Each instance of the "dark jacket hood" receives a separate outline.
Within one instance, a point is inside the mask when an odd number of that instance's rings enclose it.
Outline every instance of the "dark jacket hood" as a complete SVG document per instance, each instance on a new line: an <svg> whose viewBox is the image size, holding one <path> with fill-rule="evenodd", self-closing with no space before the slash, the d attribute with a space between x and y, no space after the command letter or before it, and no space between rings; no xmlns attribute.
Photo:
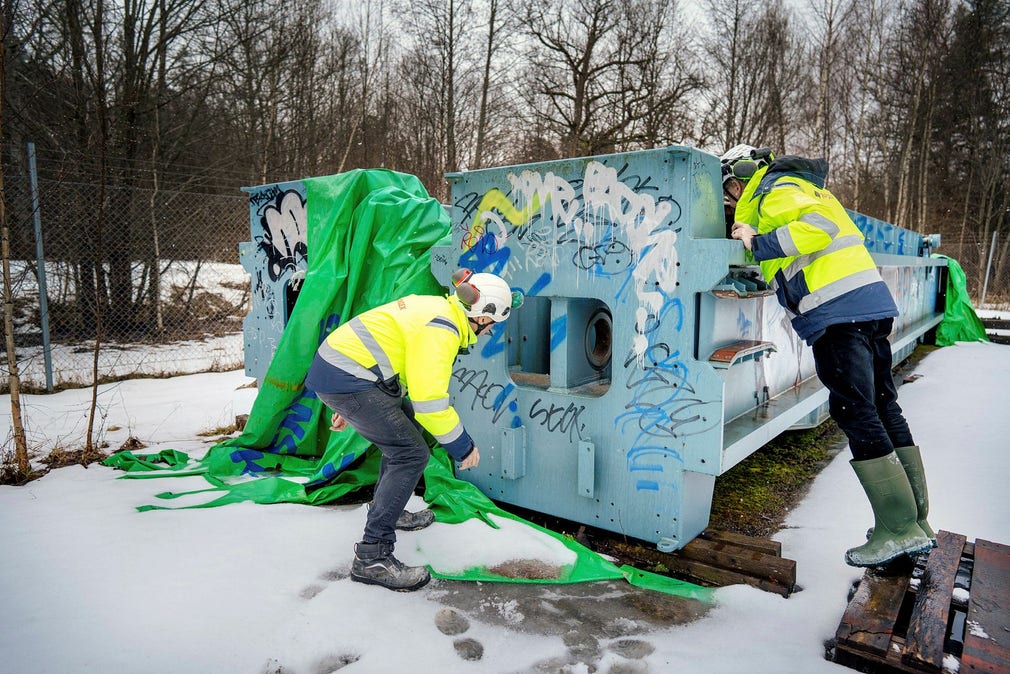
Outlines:
<svg viewBox="0 0 1010 674"><path fill-rule="evenodd" d="M822 158L810 159L798 156L786 155L773 160L765 174L761 179L762 183L758 191L766 184L770 186L777 179L784 176L795 176L814 184L823 189L829 168L827 160Z"/></svg>

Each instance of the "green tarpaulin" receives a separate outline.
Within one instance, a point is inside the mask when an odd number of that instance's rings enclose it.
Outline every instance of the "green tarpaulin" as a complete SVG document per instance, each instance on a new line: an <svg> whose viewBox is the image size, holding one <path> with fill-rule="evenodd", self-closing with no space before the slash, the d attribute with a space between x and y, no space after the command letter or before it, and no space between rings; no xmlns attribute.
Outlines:
<svg viewBox="0 0 1010 674"><path fill-rule="evenodd" d="M104 462L125 471L130 478L202 475L211 486L196 491L157 493L161 500L183 499L183 505L143 505L140 510L213 507L237 502L318 504L331 502L375 481L380 454L353 431L330 432L328 409L301 385L317 346L329 331L358 313L408 294L443 294L445 290L430 273L429 248L448 241L450 221L442 205L429 196L417 177L384 170L357 170L339 175L305 180L307 217L308 270L296 302L241 435L213 446L201 461L192 461L183 453L171 450L145 456L121 451ZM565 536L541 529L575 552L578 560L552 580L506 577L478 567L458 575L434 573L436 577L517 582L572 582L624 578L636 586L709 601L711 590L634 569L617 566ZM454 476L451 459L433 440L432 455L424 474L425 499L441 523L459 523L476 517L494 527L489 515L524 521L498 508L473 485ZM198 503L185 505L186 497L198 497Z"/></svg>
<svg viewBox="0 0 1010 674"><path fill-rule="evenodd" d="M967 290L965 273L955 259L934 253L933 257L946 259L948 269L944 318L936 330L936 346L948 346L960 341L989 341L985 328L975 311Z"/></svg>

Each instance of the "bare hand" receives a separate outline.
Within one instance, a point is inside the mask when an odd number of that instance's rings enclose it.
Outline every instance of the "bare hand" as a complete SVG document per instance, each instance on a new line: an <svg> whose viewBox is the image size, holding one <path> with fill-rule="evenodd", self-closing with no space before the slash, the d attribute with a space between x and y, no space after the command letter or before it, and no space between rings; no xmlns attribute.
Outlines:
<svg viewBox="0 0 1010 674"><path fill-rule="evenodd" d="M475 445L472 451L460 464L459 467L462 470L466 470L475 467L479 464L480 458L478 449Z"/></svg>
<svg viewBox="0 0 1010 674"><path fill-rule="evenodd" d="M752 239L757 235L757 231L749 224L737 221L733 225L731 235L734 239L741 240L747 250L752 250Z"/></svg>
<svg viewBox="0 0 1010 674"><path fill-rule="evenodd" d="M337 431L342 431L346 429L349 423L338 413L334 413L331 418L331 423L330 430Z"/></svg>

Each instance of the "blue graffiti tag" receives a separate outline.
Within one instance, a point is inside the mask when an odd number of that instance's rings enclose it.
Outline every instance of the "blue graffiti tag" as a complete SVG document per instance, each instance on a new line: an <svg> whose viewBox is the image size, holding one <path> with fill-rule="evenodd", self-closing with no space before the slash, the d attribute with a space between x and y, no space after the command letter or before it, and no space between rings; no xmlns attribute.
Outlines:
<svg viewBox="0 0 1010 674"><path fill-rule="evenodd" d="M302 392L286 409L277 432L272 439L268 447L263 450L268 453L285 454L295 454L297 450L297 444L305 437L308 423L312 420L316 405L305 404L318 399L314 392L304 388Z"/></svg>
<svg viewBox="0 0 1010 674"><path fill-rule="evenodd" d="M507 264L511 255L511 249L507 246L499 249L497 240L492 233L485 233L474 246L460 255L458 262L459 267L468 268L476 272L488 272L501 275Z"/></svg>
<svg viewBox="0 0 1010 674"><path fill-rule="evenodd" d="M663 463L656 458L684 461L677 451L665 446L656 445L656 437L673 439L702 432L710 428L722 418L718 410L708 408L717 404L694 397L695 392L689 381L689 369L680 352L661 339L661 327L668 327L677 332L682 330L684 322L684 308L681 301L664 293L664 302L658 314L651 314L635 329L647 338L647 345L643 353L630 352L623 363L627 373L626 387L632 394L631 401L625 406L626 410L615 418L614 423L623 433L629 424L638 429L626 454L628 471L663 471ZM653 490L659 484L654 480L639 480L636 489Z"/></svg>

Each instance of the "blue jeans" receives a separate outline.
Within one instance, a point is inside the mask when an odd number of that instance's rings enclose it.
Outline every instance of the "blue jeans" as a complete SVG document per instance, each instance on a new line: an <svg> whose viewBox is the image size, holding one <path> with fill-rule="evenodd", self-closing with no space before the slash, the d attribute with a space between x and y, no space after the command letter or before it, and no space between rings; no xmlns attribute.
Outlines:
<svg viewBox="0 0 1010 674"><path fill-rule="evenodd" d="M894 319L889 318L862 322L830 325L812 347L818 377L829 391L829 413L848 438L854 460L865 460L888 455L894 448L914 445L908 425L897 402L897 393L892 374L892 354L888 339Z"/></svg>
<svg viewBox="0 0 1010 674"><path fill-rule="evenodd" d="M363 437L375 445L382 454L379 474L371 506L368 511L363 540L367 544L381 541L396 542L395 525L420 479L429 460L429 448L414 417L412 405L407 398L388 394L375 387L360 392L346 393L318 393L319 397L329 408L338 413Z"/></svg>

